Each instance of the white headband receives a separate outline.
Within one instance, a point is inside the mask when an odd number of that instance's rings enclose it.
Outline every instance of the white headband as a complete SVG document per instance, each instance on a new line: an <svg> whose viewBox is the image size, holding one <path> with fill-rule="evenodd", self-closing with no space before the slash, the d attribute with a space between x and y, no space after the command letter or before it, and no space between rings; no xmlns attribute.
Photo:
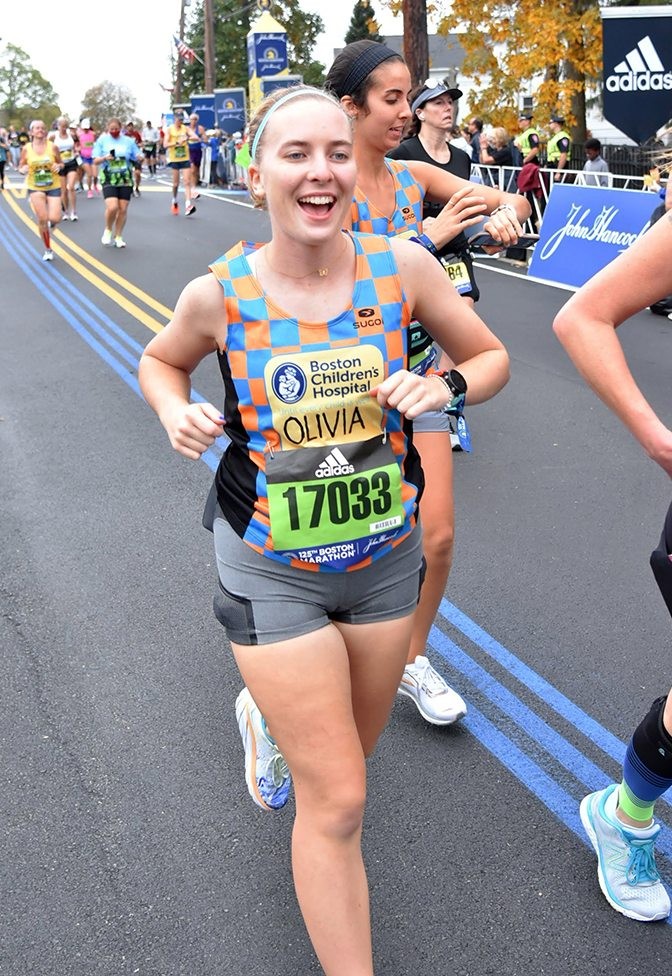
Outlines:
<svg viewBox="0 0 672 976"><path fill-rule="evenodd" d="M301 88L303 89L288 92L272 105L262 120L255 134L252 145L251 154L251 158L254 162L260 139L266 125L276 110L291 99L301 96L318 96L326 98L336 106L337 103L332 95L318 88Z"/></svg>

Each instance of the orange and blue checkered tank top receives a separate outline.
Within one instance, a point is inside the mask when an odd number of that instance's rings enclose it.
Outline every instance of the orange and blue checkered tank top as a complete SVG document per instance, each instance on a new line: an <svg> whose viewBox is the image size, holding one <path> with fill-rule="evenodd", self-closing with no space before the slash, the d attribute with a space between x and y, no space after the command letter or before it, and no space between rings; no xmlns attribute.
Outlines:
<svg viewBox="0 0 672 976"><path fill-rule="evenodd" d="M424 189L412 174L405 162L385 157L385 163L394 180L395 208L390 216L379 213L356 186L351 206L351 224L354 231L393 236L411 237L422 233L422 222ZM408 369L423 375L435 366L437 355L432 339L419 322L413 320L410 331Z"/></svg>
<svg viewBox="0 0 672 976"><path fill-rule="evenodd" d="M225 346L217 352L225 390L225 430L231 440L215 475L216 500L229 524L246 543L266 557L306 570L341 572L368 566L404 540L414 527L422 477L418 456L412 445L411 425L396 410L383 410L370 392L388 375L406 366L410 312L388 239L380 236L352 234L356 270L352 305L327 322L304 322L287 313L261 288L250 267L247 256L262 246L241 242L209 267L222 286L227 320Z"/></svg>
<svg viewBox="0 0 672 976"><path fill-rule="evenodd" d="M395 209L390 216L380 213L367 199L358 187L355 187L351 208L351 224L354 231L391 236L411 236L422 233L422 221L424 189L413 176L405 162L386 158L384 163L394 179Z"/></svg>

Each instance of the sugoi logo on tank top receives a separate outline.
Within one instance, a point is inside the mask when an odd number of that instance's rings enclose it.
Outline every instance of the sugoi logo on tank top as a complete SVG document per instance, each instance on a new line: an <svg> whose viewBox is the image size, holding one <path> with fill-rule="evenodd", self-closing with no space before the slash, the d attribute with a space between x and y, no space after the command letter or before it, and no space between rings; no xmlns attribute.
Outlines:
<svg viewBox="0 0 672 976"><path fill-rule="evenodd" d="M412 223L416 221L415 213L412 207L408 206L401 208L401 213L403 218L406 223Z"/></svg>
<svg viewBox="0 0 672 976"><path fill-rule="evenodd" d="M614 67L612 73L606 77L605 86L609 92L627 92L672 90L672 71L666 71L662 61L650 37L647 35L639 41L635 47L627 54L625 58Z"/></svg>
<svg viewBox="0 0 672 976"><path fill-rule="evenodd" d="M354 328L357 329L376 328L382 326L382 318L378 309L368 307L364 307L356 310Z"/></svg>
<svg viewBox="0 0 672 976"><path fill-rule="evenodd" d="M303 371L298 365L285 363L276 369L272 377L272 387L275 394L281 401L287 404L297 403L304 395L307 385L306 377Z"/></svg>

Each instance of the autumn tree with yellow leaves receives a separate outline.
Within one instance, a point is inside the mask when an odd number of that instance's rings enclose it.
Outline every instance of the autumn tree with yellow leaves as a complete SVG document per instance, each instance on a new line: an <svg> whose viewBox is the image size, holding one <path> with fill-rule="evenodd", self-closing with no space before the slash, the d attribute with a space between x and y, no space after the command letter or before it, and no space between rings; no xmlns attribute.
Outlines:
<svg viewBox="0 0 672 976"><path fill-rule="evenodd" d="M601 25L598 0L454 0L439 0L431 4L422 0L410 0L424 6L442 35L457 31L466 55L460 74L470 78L477 93L470 100L468 112L513 131L517 131L517 118L525 95L532 95L535 123L544 126L551 114L558 113L565 117L575 140L583 141L585 134L586 93L597 94L602 67ZM399 12L402 7L398 0L383 0L384 5Z"/></svg>

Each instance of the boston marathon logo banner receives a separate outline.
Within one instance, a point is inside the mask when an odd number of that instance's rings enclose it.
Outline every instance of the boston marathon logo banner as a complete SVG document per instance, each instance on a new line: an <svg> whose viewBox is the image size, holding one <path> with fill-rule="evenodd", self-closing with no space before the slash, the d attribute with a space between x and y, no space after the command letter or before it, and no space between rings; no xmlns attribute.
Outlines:
<svg viewBox="0 0 672 976"><path fill-rule="evenodd" d="M646 7L615 7L602 9L603 47L603 109L605 117L620 130L640 144L652 137L658 129L672 117L672 6L650 6Z"/></svg>

